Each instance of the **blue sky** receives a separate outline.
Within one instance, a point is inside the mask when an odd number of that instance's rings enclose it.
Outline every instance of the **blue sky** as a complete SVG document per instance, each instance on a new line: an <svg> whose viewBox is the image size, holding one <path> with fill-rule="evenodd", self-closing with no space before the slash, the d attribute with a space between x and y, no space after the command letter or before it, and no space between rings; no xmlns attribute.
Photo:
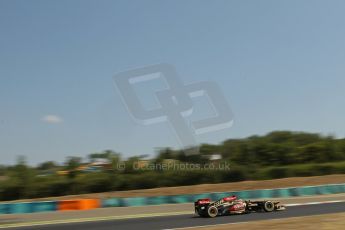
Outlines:
<svg viewBox="0 0 345 230"><path fill-rule="evenodd" d="M273 130L287 130L317 132L335 135L340 138L345 136L344 107L345 59L345 2L340 0L326 1L309 0L269 1L85 1L36 1L0 0L0 164L13 164L17 155L25 155L32 164L48 160L62 161L69 155L85 156L90 153L110 149L120 152L125 156L144 154L153 154L156 147L178 147L178 143L168 123L163 123L147 126L136 124L126 110L116 89L112 78L116 73L132 68L160 63L169 63L175 66L185 84L201 81L217 81L228 100L235 117L233 128L198 136L198 142L217 143L229 138L243 137L255 134L264 134ZM150 92L160 84L150 84L141 90L149 90L144 98L149 99Z"/></svg>

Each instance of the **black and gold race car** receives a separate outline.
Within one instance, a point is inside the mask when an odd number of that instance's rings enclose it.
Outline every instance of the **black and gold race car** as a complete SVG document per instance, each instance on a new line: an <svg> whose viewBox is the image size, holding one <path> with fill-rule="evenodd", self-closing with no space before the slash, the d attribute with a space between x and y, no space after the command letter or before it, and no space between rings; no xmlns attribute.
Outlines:
<svg viewBox="0 0 345 230"><path fill-rule="evenodd" d="M280 205L280 202L274 202L266 200L262 201L254 201L237 199L237 196L232 196L228 197L225 197L221 199L214 202L207 198L205 199L200 199L194 203L195 209L195 213L202 217L209 217L213 218L213 217L226 215L237 214L244 214L254 212L266 212L281 211L286 209L285 205Z"/></svg>

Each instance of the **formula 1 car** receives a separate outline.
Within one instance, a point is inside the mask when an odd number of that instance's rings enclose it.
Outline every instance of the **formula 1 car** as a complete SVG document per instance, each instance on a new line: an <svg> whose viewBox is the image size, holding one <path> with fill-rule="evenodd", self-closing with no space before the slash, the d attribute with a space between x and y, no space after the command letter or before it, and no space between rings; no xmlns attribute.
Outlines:
<svg viewBox="0 0 345 230"><path fill-rule="evenodd" d="M229 196L231 197L226 197L214 202L209 199L200 199L194 203L195 209L195 213L202 217L209 217L213 218L217 216L221 216L235 214L245 214L253 212L266 212L281 211L287 208L283 205L279 205L280 202L264 201L254 201L237 199L237 196Z"/></svg>

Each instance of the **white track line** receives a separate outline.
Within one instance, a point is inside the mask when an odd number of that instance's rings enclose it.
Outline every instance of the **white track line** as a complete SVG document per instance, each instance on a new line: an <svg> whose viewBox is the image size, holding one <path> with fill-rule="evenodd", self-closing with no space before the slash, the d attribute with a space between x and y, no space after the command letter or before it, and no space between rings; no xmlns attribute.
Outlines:
<svg viewBox="0 0 345 230"><path fill-rule="evenodd" d="M311 202L303 203L290 204L286 204L285 206L290 207L296 206L311 205L323 204L334 203L338 203L345 202L345 200L336 200L334 201L315 202Z"/></svg>
<svg viewBox="0 0 345 230"><path fill-rule="evenodd" d="M233 223L226 223L222 224L206 225L197 226L189 227L178 228L168 229L162 229L165 230L179 230L190 229L203 228L214 227L229 225L243 224L250 223L248 222L237 222Z"/></svg>

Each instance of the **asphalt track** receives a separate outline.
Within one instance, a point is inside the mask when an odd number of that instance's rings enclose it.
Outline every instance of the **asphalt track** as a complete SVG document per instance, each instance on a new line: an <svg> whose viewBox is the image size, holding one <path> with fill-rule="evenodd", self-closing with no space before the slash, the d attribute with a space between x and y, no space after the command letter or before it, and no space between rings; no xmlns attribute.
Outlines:
<svg viewBox="0 0 345 230"><path fill-rule="evenodd" d="M35 230L39 229L46 230L89 230L93 229L102 230L115 230L113 229L128 230L148 229L150 230L182 228L187 227L194 227L207 225L226 224L240 222L245 222L261 220L275 219L292 217L325 214L332 213L345 212L345 202L341 202L337 203L331 203L321 204L305 205L289 207L286 211L267 213L254 213L242 215L238 215L219 217L211 219L209 218L200 218L193 215L181 215L175 216L155 217L131 219L122 220L100 221L84 223L63 224L55 225L38 226L28 227L12 228L10 229L27 230Z"/></svg>

